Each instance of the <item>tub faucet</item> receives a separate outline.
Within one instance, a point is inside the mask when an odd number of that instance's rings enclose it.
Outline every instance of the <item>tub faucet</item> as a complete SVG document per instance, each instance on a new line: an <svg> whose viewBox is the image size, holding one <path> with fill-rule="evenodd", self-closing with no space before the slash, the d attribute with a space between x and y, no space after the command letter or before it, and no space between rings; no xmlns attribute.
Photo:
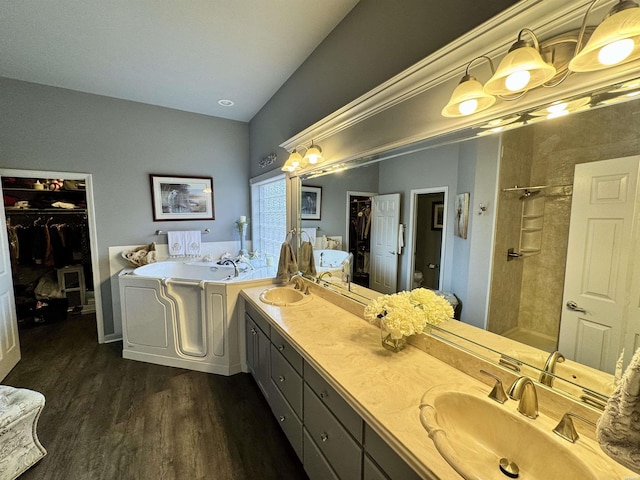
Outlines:
<svg viewBox="0 0 640 480"><path fill-rule="evenodd" d="M233 265L234 269L234 276L237 277L239 276L239 269L237 263L233 260L229 258L223 260L219 263L222 265L229 265L229 264Z"/></svg>
<svg viewBox="0 0 640 480"><path fill-rule="evenodd" d="M322 279L326 276L332 277L332 273L329 271L323 271L325 272L321 272L316 278L316 283L318 283L319 284Z"/></svg>
<svg viewBox="0 0 640 480"><path fill-rule="evenodd" d="M508 391L508 395L511 399L519 401L517 409L522 414L533 419L537 418L538 414L538 402L536 390L532 380L528 377L522 376L516 379Z"/></svg>
<svg viewBox="0 0 640 480"><path fill-rule="evenodd" d="M540 375L539 382L550 387L554 386L553 385L556 363L561 363L565 361L565 357L558 351L553 351L548 357L545 363L543 371Z"/></svg>

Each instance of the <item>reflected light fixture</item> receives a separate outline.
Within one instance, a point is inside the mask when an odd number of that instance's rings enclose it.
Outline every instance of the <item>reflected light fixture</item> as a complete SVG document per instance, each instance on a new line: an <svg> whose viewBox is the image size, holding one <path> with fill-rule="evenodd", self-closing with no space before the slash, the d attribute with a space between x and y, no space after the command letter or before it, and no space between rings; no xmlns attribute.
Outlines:
<svg viewBox="0 0 640 480"><path fill-rule="evenodd" d="M640 9L638 4L631 0L620 0L610 11L593 33L584 47L578 51L567 67L574 72L587 72L601 70L612 66L629 62L640 58ZM599 0L594 0L585 14L577 47L577 51L580 47L588 15Z"/></svg>
<svg viewBox="0 0 640 480"><path fill-rule="evenodd" d="M281 170L292 173L309 165L314 165L320 163L324 160L322 156L322 150L320 146L316 144L315 145L312 139L311 146L306 147L299 145L294 148L282 167ZM300 152L300 148L305 150L304 157Z"/></svg>
<svg viewBox="0 0 640 480"><path fill-rule="evenodd" d="M492 78L486 83L484 89L485 93L492 95L508 96L524 92L541 85L553 78L556 74L555 67L545 62L541 57L538 39L530 29L525 28L519 32L517 41L513 44L508 53L500 63ZM522 39L524 33L530 34L533 44Z"/></svg>
<svg viewBox="0 0 640 480"><path fill-rule="evenodd" d="M466 67L465 74L452 94L448 103L443 109L441 114L446 117L457 117L464 116L479 112L488 108L494 104L496 100L495 96L485 93L483 86L477 79L469 74L469 70L471 66L476 60L485 59L489 62L492 74L495 73L494 65L489 57L482 55L472 60Z"/></svg>

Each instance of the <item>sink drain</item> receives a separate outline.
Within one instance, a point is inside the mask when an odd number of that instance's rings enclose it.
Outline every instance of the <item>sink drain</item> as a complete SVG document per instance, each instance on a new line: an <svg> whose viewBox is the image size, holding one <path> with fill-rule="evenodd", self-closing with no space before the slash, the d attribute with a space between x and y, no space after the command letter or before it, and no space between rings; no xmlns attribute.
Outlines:
<svg viewBox="0 0 640 480"><path fill-rule="evenodd" d="M516 463L510 461L506 458L501 458L499 464L500 471L505 475L510 478L519 478L519 468Z"/></svg>

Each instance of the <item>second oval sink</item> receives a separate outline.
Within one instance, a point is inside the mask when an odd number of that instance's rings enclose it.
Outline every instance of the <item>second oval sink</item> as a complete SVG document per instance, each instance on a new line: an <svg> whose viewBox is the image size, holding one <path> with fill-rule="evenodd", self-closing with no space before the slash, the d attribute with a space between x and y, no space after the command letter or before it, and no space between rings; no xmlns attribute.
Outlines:
<svg viewBox="0 0 640 480"><path fill-rule="evenodd" d="M487 393L478 387L448 384L434 387L426 392L422 399L420 419L440 454L465 479L490 479L503 480L509 478L500 468L501 458L517 464L519 471L519 478L547 480L553 478L589 480L608 478L618 478L606 456L601 455L596 442L580 437L579 443L572 444L551 433L555 422L541 414L536 420L528 419L516 411L517 402L511 400L502 405L488 398Z"/></svg>
<svg viewBox="0 0 640 480"><path fill-rule="evenodd" d="M260 294L260 300L265 303L277 306L291 306L304 304L311 300L311 295L306 295L292 287L273 287L267 289Z"/></svg>

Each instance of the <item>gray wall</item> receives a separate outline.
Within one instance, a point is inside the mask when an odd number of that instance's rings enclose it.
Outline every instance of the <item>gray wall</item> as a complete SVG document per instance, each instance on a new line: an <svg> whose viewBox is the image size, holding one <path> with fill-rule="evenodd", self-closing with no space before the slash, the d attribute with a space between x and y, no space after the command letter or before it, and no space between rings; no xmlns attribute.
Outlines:
<svg viewBox="0 0 640 480"><path fill-rule="evenodd" d="M487 0L480 2L470 2L466 0L452 0L436 3L423 0L361 0L354 8L251 121L250 128L251 176L266 172L258 167L258 161L273 152L278 154L278 162L267 169L279 168L289 154L277 146L289 138L384 82L516 2L512 0Z"/></svg>
<svg viewBox="0 0 640 480"><path fill-rule="evenodd" d="M151 242L166 243L166 237L155 237L155 230L211 228L212 233L204 237L204 241L234 240L233 222L241 215L250 215L248 149L248 124L56 88L0 78L0 168L63 171L89 173L93 175L105 330L106 335L113 332L113 325L109 279L108 247L115 245L142 244ZM148 173L212 176L214 181L215 221L153 222Z"/></svg>

